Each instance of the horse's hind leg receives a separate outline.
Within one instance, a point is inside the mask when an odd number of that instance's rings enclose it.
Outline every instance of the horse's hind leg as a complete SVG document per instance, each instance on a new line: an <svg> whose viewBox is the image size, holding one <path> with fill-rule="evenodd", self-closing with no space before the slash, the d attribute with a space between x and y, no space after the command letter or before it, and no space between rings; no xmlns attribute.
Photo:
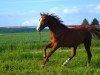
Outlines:
<svg viewBox="0 0 100 75"><path fill-rule="evenodd" d="M72 58L76 55L76 51L77 47L73 47L71 50L71 56L64 62L62 66L64 66L68 64Z"/></svg>
<svg viewBox="0 0 100 75"><path fill-rule="evenodd" d="M91 40L89 41L84 42L84 44L88 57L88 61L87 66L89 66L91 59L92 56L90 48L91 44Z"/></svg>

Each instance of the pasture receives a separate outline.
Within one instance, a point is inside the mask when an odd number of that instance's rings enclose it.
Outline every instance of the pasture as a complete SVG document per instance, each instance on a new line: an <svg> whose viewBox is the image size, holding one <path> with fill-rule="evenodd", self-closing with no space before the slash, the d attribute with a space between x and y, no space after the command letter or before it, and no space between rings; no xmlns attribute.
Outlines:
<svg viewBox="0 0 100 75"><path fill-rule="evenodd" d="M8 33L0 34L0 75L99 75L100 73L100 40L95 38L92 39L92 44L91 49L92 55L92 59L91 63L89 67L86 67L87 59L87 55L85 50L83 44L79 46L76 52L76 55L68 65L64 67L62 67L63 62L69 57L70 53L70 48L59 48L50 58L50 60L46 65L44 69L41 69L40 67L43 61L43 47L48 43L49 39L49 33L47 32L41 32L41 34L39 34L39 32L31 32L29 33ZM41 35L41 38L40 36ZM49 49L48 50L49 52Z"/></svg>

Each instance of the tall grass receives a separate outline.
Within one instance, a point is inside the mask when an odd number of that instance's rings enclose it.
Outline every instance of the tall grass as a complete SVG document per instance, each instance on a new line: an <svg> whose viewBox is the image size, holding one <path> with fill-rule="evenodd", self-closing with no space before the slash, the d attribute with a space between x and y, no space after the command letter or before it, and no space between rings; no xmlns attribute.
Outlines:
<svg viewBox="0 0 100 75"><path fill-rule="evenodd" d="M39 33L35 32L31 33L14 33L4 34L0 36L0 51L3 51L8 49L9 50L24 49L22 50L27 49L34 49L34 48L38 49L43 47L45 43L46 44L48 41L47 37L48 38L49 38L49 34L42 32L41 34L44 34L40 36L40 34Z"/></svg>
<svg viewBox="0 0 100 75"><path fill-rule="evenodd" d="M80 45L77 50L77 53L75 57L67 66L63 67L61 66L64 61L70 56L70 48L64 48L63 50L59 48L50 58L50 60L47 64L44 69L41 69L40 67L43 61L43 51L42 51L44 46L48 43L49 39L49 33L47 32L43 32L41 33L41 37L40 39L40 34L38 32L35 32L31 33L14 33L4 34L0 35L0 75L99 75L100 73L100 40L93 38L92 43L91 52L92 50L92 60L90 66L91 67L86 67L87 59L87 55L85 50L83 46L84 45ZM49 51L48 49L47 52Z"/></svg>

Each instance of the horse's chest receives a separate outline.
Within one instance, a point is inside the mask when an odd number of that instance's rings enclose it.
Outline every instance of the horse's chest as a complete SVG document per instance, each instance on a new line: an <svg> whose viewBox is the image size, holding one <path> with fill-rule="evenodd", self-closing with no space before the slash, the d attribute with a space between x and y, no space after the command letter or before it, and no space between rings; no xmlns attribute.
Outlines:
<svg viewBox="0 0 100 75"><path fill-rule="evenodd" d="M52 36L51 35L50 40L52 43L57 41L58 40L54 37Z"/></svg>
<svg viewBox="0 0 100 75"><path fill-rule="evenodd" d="M58 42L61 38L60 39L61 35L62 34L51 34L50 37L50 41L53 42Z"/></svg>

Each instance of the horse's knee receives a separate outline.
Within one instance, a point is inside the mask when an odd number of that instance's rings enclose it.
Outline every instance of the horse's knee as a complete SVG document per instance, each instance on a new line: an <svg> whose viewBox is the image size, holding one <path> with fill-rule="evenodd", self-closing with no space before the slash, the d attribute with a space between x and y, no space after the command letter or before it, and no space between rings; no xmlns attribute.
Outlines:
<svg viewBox="0 0 100 75"><path fill-rule="evenodd" d="M88 53L88 63L90 63L92 56L92 54L90 53Z"/></svg>
<svg viewBox="0 0 100 75"><path fill-rule="evenodd" d="M46 58L46 55L44 53L43 58Z"/></svg>
<svg viewBox="0 0 100 75"><path fill-rule="evenodd" d="M89 55L90 59L92 56L91 52Z"/></svg>
<svg viewBox="0 0 100 75"><path fill-rule="evenodd" d="M90 58L91 60L92 55L90 50L87 50L88 58Z"/></svg>

